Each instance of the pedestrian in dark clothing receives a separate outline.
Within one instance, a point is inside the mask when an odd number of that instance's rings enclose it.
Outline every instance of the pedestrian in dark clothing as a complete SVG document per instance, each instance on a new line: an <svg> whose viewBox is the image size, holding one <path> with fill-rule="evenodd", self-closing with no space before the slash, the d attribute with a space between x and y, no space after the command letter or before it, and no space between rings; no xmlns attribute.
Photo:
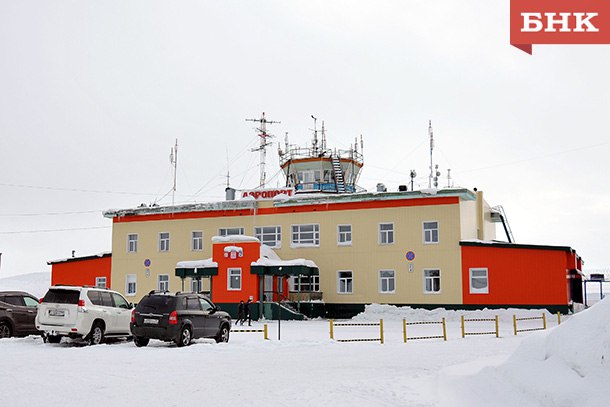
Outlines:
<svg viewBox="0 0 610 407"><path fill-rule="evenodd" d="M243 323L245 319L245 315L244 313L245 309L245 305L243 300L240 300L240 302L238 306L238 315L236 325L239 324L243 325Z"/></svg>
<svg viewBox="0 0 610 407"><path fill-rule="evenodd" d="M250 309L251 299L248 299L244 306L244 322L247 318L248 321L248 325L251 326L251 318Z"/></svg>

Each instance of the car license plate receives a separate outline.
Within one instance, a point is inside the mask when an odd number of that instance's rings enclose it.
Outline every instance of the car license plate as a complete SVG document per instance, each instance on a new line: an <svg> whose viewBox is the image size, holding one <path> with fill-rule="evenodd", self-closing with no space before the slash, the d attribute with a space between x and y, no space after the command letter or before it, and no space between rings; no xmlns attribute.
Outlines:
<svg viewBox="0 0 610 407"><path fill-rule="evenodd" d="M147 318L145 319L144 320L144 324L158 324L158 320L157 319L153 319Z"/></svg>
<svg viewBox="0 0 610 407"><path fill-rule="evenodd" d="M65 311L63 310L50 309L49 312L49 316L62 317L66 316L65 315Z"/></svg>

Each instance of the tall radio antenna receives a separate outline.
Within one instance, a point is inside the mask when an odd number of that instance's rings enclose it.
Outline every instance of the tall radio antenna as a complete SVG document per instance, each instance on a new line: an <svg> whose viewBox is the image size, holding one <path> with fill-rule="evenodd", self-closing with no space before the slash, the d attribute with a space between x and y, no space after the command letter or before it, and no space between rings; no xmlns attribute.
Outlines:
<svg viewBox="0 0 610 407"><path fill-rule="evenodd" d="M258 137L260 138L260 143L259 147L250 150L253 152L260 151L260 180L259 187L264 189L265 185L266 174L265 170L266 152L266 147L270 146L272 143L269 139L273 137L273 136L267 133L266 125L271 124L282 123L278 121L267 120L264 111L260 119L246 119L246 121L250 121L260 123L260 126L256 128Z"/></svg>
<svg viewBox="0 0 610 407"><path fill-rule="evenodd" d="M170 155L170 162L173 166L173 177L172 198L172 206L174 206L175 198L176 187L177 175L177 170L178 148L178 144L177 137L175 141L175 145L172 149Z"/></svg>
<svg viewBox="0 0 610 407"><path fill-rule="evenodd" d="M429 186L430 190L432 187L432 183L434 175L433 156L434 141L433 136L433 132L431 122L431 120L429 120L429 128L428 130L430 142L430 165Z"/></svg>

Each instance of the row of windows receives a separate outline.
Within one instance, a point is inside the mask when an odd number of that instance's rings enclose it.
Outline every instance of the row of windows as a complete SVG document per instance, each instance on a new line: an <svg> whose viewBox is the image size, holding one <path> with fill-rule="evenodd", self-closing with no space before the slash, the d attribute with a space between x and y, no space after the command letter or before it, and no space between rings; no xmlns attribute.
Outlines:
<svg viewBox="0 0 610 407"><path fill-rule="evenodd" d="M316 247L320 245L320 224L300 224L291 226L291 246L296 247ZM254 227L254 234L264 245L280 249L282 236L281 226ZM437 221L425 221L423 225L423 243L428 244L439 243L439 226ZM394 223L379 223L378 228L378 241L380 245L394 244ZM352 225L346 224L337 226L337 244L341 246L348 246L352 244ZM203 232L194 230L191 234L191 251L203 251ZM158 239L158 251L165 252L170 251L170 232L160 232ZM138 252L138 234L127 234L127 252L134 253ZM221 228L218 232L218 236L244 235L245 231L243 227Z"/></svg>
<svg viewBox="0 0 610 407"><path fill-rule="evenodd" d="M488 270L484 268L473 268L469 270L470 294L485 294L489 293L488 276ZM423 269L423 292L433 294L441 292L441 271L437 269ZM310 277L290 277L290 290L300 292L319 291L319 275ZM395 270L380 270L378 275L379 287L379 293L386 294L396 293ZM354 280L353 271L347 270L337 271L337 294L349 294L353 293ZM242 289L242 268L228 268L227 289L231 291L238 291ZM136 274L126 275L126 295L133 297L136 293ZM158 291L169 291L169 275L158 275ZM202 290L201 279L191 279L191 291L198 292Z"/></svg>

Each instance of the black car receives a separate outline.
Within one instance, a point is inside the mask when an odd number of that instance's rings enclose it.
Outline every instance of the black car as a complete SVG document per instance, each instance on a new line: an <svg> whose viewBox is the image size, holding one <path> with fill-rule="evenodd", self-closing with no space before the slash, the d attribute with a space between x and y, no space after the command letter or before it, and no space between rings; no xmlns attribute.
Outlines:
<svg viewBox="0 0 610 407"><path fill-rule="evenodd" d="M0 293L0 338L5 338L13 336L25 336L33 334L41 334L35 327L35 318L37 313L38 301L34 296L25 292L17 291L4 291Z"/></svg>
<svg viewBox="0 0 610 407"><path fill-rule="evenodd" d="M151 338L169 342L173 341L179 346L189 345L193 338L212 338L219 342L228 342L231 325L231 319L229 314L223 311L204 296L196 293L170 293L152 292L142 298L132 313L130 328L134 339L134 343L139 347L146 346Z"/></svg>

